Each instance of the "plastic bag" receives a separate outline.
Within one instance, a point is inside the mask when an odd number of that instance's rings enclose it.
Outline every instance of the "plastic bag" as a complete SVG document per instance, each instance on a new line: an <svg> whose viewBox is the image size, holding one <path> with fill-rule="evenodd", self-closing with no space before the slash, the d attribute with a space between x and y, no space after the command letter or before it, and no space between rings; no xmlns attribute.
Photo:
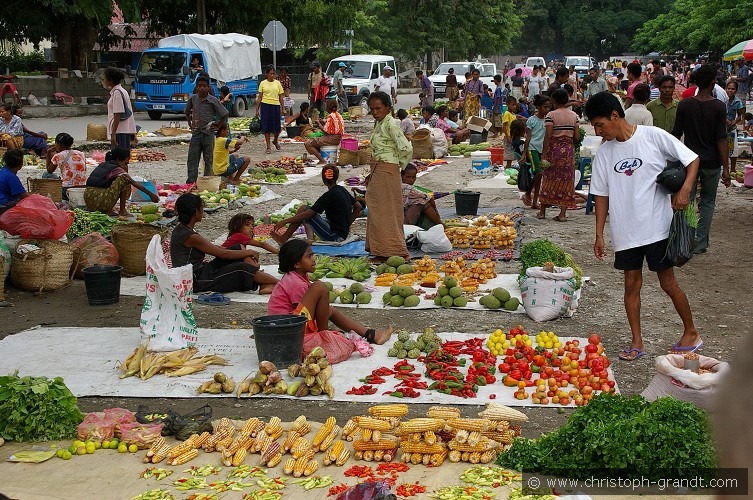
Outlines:
<svg viewBox="0 0 753 500"><path fill-rule="evenodd" d="M71 244L79 253L74 276L78 279L83 279L83 269L95 265L118 265L119 255L116 247L99 233L90 233L73 240Z"/></svg>
<svg viewBox="0 0 753 500"><path fill-rule="evenodd" d="M121 440L129 444L136 444L140 450L150 447L155 440L160 437L164 424L160 423L156 424L144 424L137 422L122 424L120 427Z"/></svg>
<svg viewBox="0 0 753 500"><path fill-rule="evenodd" d="M139 405L136 415L136 421L143 424L164 424L161 433L164 436L173 435L172 424L172 420L170 417L169 411L159 411L151 409L144 405Z"/></svg>
<svg viewBox="0 0 753 500"><path fill-rule="evenodd" d="M126 409L120 408L104 409L104 418L114 424L115 437L120 438L120 425L135 422L136 418L134 413Z"/></svg>
<svg viewBox="0 0 753 500"><path fill-rule="evenodd" d="M574 272L572 268L555 267L553 272L544 271L542 267L529 267L526 272L526 276L520 279L521 297L527 315L535 321L549 321L568 314L575 288Z"/></svg>
<svg viewBox="0 0 753 500"><path fill-rule="evenodd" d="M146 254L146 293L140 319L140 331L142 336L150 337L150 349L157 351L176 350L194 345L198 340L198 331L194 317L191 299L193 292L193 269L191 264L170 268L165 261L161 245L161 236L155 235L150 242Z"/></svg>
<svg viewBox="0 0 753 500"><path fill-rule="evenodd" d="M20 200L17 204L0 215L0 228L13 235L19 235L25 239L52 239L56 240L62 238L71 226L74 220L73 212L57 209L55 203L47 197L36 194L32 194Z"/></svg>
<svg viewBox="0 0 753 500"><path fill-rule="evenodd" d="M438 128L432 128L431 133L432 147L434 155L434 158L442 158L447 155L448 151L448 146L447 139L442 129Z"/></svg>
<svg viewBox="0 0 753 500"><path fill-rule="evenodd" d="M427 230L420 230L416 232L416 238L421 244L421 250L425 253L444 253L452 250L452 244L445 233L443 225L439 224Z"/></svg>
<svg viewBox="0 0 753 500"><path fill-rule="evenodd" d="M692 258L694 249L696 245L695 235L696 229L688 224L687 218L684 210L675 210L670 229L665 258L675 266L681 267Z"/></svg>
<svg viewBox="0 0 753 500"><path fill-rule="evenodd" d="M4 231L0 231L0 257L3 257L4 264L2 269L0 269L0 279L5 279L10 275L11 263L11 255L10 250L5 241Z"/></svg>
<svg viewBox="0 0 753 500"><path fill-rule="evenodd" d="M699 356L700 367L706 370L710 370L715 373L700 374L681 368L684 364L683 356L679 354L671 354L657 357L655 361L657 373L640 395L652 402L659 398L669 396L679 400L688 401L704 409L713 409L718 390L718 385L727 374L730 368L728 363L704 356Z"/></svg>
<svg viewBox="0 0 753 500"><path fill-rule="evenodd" d="M336 500L361 500L365 499L374 500L396 500L397 498L391 491L390 484L384 479L379 481L370 481L361 483L351 487L339 495Z"/></svg>
<svg viewBox="0 0 753 500"><path fill-rule="evenodd" d="M527 163L521 162L520 168L518 173L517 184L519 191L524 192L528 192L532 190L533 186L533 178L530 167Z"/></svg>
<svg viewBox="0 0 753 500"><path fill-rule="evenodd" d="M200 434L203 432L213 432L212 419L212 408L208 405L206 405L186 415L181 415L173 411L169 412L169 418L172 422L172 430L177 440L185 441L193 434Z"/></svg>
<svg viewBox="0 0 753 500"><path fill-rule="evenodd" d="M95 413L88 413L77 429L78 438L84 441L88 440L100 442L114 438L115 422Z"/></svg>
<svg viewBox="0 0 753 500"><path fill-rule="evenodd" d="M307 356L315 347L319 346L323 348L326 353L329 364L335 364L348 359L355 350L355 346L352 341L339 332L327 330L323 330L317 332L309 333L304 336L302 356Z"/></svg>

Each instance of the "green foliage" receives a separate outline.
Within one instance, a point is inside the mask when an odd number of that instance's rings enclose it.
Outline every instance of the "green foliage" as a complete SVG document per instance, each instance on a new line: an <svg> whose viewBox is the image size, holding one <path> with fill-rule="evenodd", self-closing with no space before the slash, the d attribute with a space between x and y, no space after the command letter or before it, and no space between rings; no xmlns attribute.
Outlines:
<svg viewBox="0 0 753 500"><path fill-rule="evenodd" d="M536 267L541 266L546 262L552 262L558 267L571 267L574 271L577 290L582 286L582 269L575 262L571 254L566 253L558 246L547 239L539 239L523 244L520 251L521 268L520 269L520 277L525 276L526 270L530 267Z"/></svg>
<svg viewBox="0 0 753 500"><path fill-rule="evenodd" d="M43 441L61 439L75 436L78 425L84 416L77 406L76 399L59 376L53 380L42 377L27 377L20 378L17 373L0 378L0 435L5 439L15 441Z"/></svg>
<svg viewBox="0 0 753 500"><path fill-rule="evenodd" d="M34 51L28 54L22 53L18 47L14 46L7 50L0 53L0 68L4 71L6 67L9 68L12 74L27 73L44 70L45 60L43 51Z"/></svg>
<svg viewBox="0 0 753 500"><path fill-rule="evenodd" d="M593 475L602 476L610 474L609 469L619 469L629 477L644 477L655 479L662 477L684 478L693 476L702 470L706 473L716 465L715 452L708 419L705 413L693 404L668 397L649 403L640 396L598 395L584 407L577 408L564 426L535 440L517 439L508 450L499 455L497 462L501 466L529 472L567 476L582 479Z"/></svg>

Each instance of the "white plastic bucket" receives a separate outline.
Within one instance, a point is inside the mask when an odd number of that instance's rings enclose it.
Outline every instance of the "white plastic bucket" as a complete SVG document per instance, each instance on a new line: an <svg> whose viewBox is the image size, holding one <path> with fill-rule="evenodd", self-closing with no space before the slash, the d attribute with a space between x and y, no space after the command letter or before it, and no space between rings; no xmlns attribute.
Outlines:
<svg viewBox="0 0 753 500"><path fill-rule="evenodd" d="M337 156L338 146L322 146L320 150L321 155L324 161L328 164L337 164Z"/></svg>
<svg viewBox="0 0 753 500"><path fill-rule="evenodd" d="M477 175L485 175L489 173L491 169L491 152L485 151L476 151L471 153L471 166L472 174Z"/></svg>
<svg viewBox="0 0 753 500"><path fill-rule="evenodd" d="M74 187L72 188L68 188L67 193L70 203L76 207L85 207L84 194L86 187Z"/></svg>

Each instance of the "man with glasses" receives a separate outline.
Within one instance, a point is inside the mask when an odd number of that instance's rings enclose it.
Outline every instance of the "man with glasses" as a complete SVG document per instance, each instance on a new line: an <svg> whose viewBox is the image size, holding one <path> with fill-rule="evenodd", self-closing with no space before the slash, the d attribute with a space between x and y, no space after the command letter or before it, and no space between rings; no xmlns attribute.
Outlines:
<svg viewBox="0 0 753 500"><path fill-rule="evenodd" d="M657 85L660 91L659 97L648 103L646 107L651 113L653 117L653 125L671 133L674 126L679 101L673 98L676 81L674 77L670 75L664 75L657 80Z"/></svg>

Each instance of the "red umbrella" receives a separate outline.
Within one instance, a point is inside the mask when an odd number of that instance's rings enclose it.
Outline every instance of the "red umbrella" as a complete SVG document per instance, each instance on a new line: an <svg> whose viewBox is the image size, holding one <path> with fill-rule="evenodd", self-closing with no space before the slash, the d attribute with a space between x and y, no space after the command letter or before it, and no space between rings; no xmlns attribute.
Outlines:
<svg viewBox="0 0 753 500"><path fill-rule="evenodd" d="M506 74L507 77L512 77L516 75L516 73L517 69L522 69L522 74L520 75L524 77L528 77L530 76L532 72L532 68L525 66L520 68L516 68L509 70Z"/></svg>

